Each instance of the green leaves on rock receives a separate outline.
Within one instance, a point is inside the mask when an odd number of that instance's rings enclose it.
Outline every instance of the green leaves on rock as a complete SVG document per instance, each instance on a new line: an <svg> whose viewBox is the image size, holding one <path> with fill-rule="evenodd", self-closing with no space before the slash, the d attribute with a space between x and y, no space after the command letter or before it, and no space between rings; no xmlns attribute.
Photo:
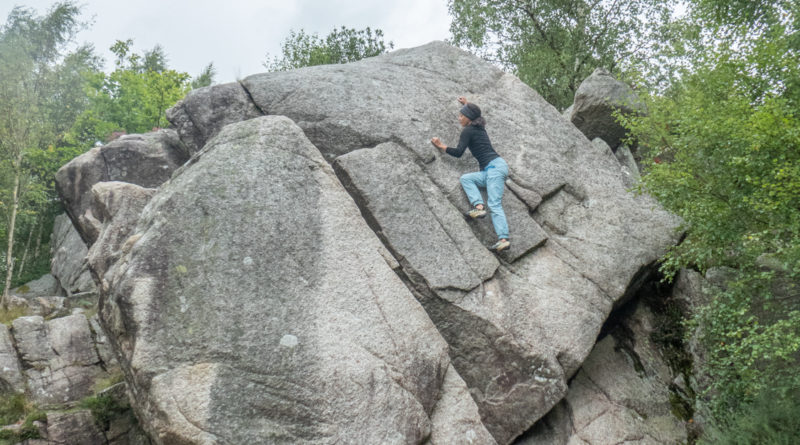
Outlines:
<svg viewBox="0 0 800 445"><path fill-rule="evenodd" d="M382 54L394 46L392 42L385 43L383 39L383 31L379 29L373 31L370 27L360 30L343 26L332 31L324 39L315 34L307 34L302 28L298 33L292 30L282 44L282 56L263 63L264 67L271 71L282 71L315 65L347 63Z"/></svg>

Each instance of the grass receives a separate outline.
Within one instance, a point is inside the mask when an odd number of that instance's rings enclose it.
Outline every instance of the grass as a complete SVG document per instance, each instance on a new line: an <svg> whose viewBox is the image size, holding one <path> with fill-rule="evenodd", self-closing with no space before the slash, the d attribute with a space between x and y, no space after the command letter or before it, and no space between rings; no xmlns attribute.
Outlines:
<svg viewBox="0 0 800 445"><path fill-rule="evenodd" d="M28 307L16 306L6 309L0 308L0 323L4 324L10 327L12 322L16 319L20 317L28 315Z"/></svg>
<svg viewBox="0 0 800 445"><path fill-rule="evenodd" d="M22 421L22 425L19 431L4 430L0 431L0 445L15 444L25 440L39 438L39 432L37 427L32 423L35 421L44 421L46 418L46 413L40 411L21 394L7 396L0 400L0 425L8 425L17 423Z"/></svg>
<svg viewBox="0 0 800 445"><path fill-rule="evenodd" d="M746 405L736 413L730 414L728 418L714 425L701 439L700 445L794 445L800 443L800 390L794 389L787 391L769 390L760 395L753 403Z"/></svg>

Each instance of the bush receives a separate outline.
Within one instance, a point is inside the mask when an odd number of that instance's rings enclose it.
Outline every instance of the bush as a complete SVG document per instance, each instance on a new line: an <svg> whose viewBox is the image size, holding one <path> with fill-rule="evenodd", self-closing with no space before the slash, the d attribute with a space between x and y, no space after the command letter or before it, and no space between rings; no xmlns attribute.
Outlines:
<svg viewBox="0 0 800 445"><path fill-rule="evenodd" d="M730 415L707 433L705 437L701 438L700 444L729 445L794 445L800 443L800 391L796 389L788 391L765 391L752 403L746 405L734 414Z"/></svg>

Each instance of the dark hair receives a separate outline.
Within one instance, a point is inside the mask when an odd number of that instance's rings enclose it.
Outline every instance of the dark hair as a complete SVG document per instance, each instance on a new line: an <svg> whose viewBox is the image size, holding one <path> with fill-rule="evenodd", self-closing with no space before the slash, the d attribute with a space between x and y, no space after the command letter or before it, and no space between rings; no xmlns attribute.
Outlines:
<svg viewBox="0 0 800 445"><path fill-rule="evenodd" d="M481 127L485 127L486 125L486 120L481 116L471 121L469 125Z"/></svg>

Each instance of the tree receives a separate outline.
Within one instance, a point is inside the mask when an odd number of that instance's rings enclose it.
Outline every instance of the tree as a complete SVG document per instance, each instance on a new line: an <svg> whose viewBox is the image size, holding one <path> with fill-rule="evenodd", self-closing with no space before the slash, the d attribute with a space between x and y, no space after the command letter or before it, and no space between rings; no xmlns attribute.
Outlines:
<svg viewBox="0 0 800 445"><path fill-rule="evenodd" d="M82 94L85 73L97 68L97 60L90 47L83 46L66 55L66 46L82 25L78 22L79 8L73 3L68 1L55 4L45 16L37 17L30 9L14 7L0 33L0 168L7 179L1 183L3 197L1 208L7 218L4 232L6 244L4 271L5 277L0 305L6 306L14 270L15 246L19 217L36 217L38 206L45 206L48 200L42 190L46 187L31 168L30 159L43 151L50 150L63 139L74 118L85 105L85 98Z"/></svg>
<svg viewBox="0 0 800 445"><path fill-rule="evenodd" d="M209 86L214 83L214 79L216 75L216 70L212 62L207 65L200 74L193 79L191 83L191 88L196 89Z"/></svg>
<svg viewBox="0 0 800 445"><path fill-rule="evenodd" d="M713 395L710 406L719 419L743 406L767 389L800 387L796 370L800 360L800 296L792 290L800 275L800 114L800 4L786 0L692 0L689 19L700 32L687 55L688 66L676 66L676 81L667 91L649 97L648 116L628 116L623 119L649 160L641 189L657 197L663 205L686 220L687 238L666 256L663 269L669 275L686 266L704 271L722 265L730 269L733 278L692 321L700 327L709 354L706 372L712 376L712 388L703 388Z"/></svg>
<svg viewBox="0 0 800 445"><path fill-rule="evenodd" d="M512 72L556 107L563 109L571 104L580 82L591 74L596 67L603 67L616 74L649 58L668 40L663 35L670 30L668 23L674 0L448 0L448 6L452 18L451 31L454 43L474 52Z"/></svg>
<svg viewBox="0 0 800 445"><path fill-rule="evenodd" d="M349 29L342 26L328 34L324 39L315 34L307 34L302 29L298 32L292 31L282 44L282 56L262 64L271 71L280 71L316 65L347 63L382 54L394 46L392 42L384 43L382 30L377 29L373 32L369 27L362 30Z"/></svg>
<svg viewBox="0 0 800 445"><path fill-rule="evenodd" d="M133 41L129 39L124 41L119 40L110 48L116 57L114 71L109 74L97 71L90 77L87 92L90 105L79 117L71 132L72 142L76 145L89 147L98 142L107 142L115 132L126 133L143 133L167 125L165 111L185 96L191 88L190 75L168 68L168 61L162 46L156 45L152 50L139 54L132 50ZM209 77L204 81L213 82L213 66L211 71L206 73Z"/></svg>

